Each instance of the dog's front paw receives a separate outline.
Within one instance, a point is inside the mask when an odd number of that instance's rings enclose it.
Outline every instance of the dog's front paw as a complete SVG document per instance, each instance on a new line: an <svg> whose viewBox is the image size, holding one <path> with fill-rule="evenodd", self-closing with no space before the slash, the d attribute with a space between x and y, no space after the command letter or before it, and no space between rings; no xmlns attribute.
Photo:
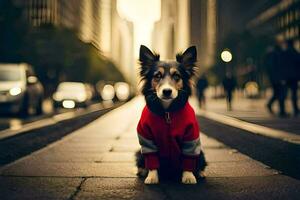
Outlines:
<svg viewBox="0 0 300 200"><path fill-rule="evenodd" d="M149 170L148 175L144 182L146 184L157 184L159 183L159 179L158 175L157 170Z"/></svg>
<svg viewBox="0 0 300 200"><path fill-rule="evenodd" d="M188 171L184 171L182 175L182 183L185 184L196 184L197 182L197 181L193 173Z"/></svg>

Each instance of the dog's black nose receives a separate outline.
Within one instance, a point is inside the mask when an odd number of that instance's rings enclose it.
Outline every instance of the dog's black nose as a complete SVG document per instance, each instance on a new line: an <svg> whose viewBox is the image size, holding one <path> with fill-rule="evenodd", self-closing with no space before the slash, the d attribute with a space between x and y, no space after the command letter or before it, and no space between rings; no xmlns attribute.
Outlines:
<svg viewBox="0 0 300 200"><path fill-rule="evenodd" d="M164 89L163 91L163 95L166 97L170 97L172 93L172 90L170 89Z"/></svg>

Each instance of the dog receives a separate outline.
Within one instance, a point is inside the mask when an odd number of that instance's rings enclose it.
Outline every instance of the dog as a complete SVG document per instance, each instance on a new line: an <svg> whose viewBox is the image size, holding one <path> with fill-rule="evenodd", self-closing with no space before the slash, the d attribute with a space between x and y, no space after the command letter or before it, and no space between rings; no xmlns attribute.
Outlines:
<svg viewBox="0 0 300 200"><path fill-rule="evenodd" d="M191 94L191 80L196 71L197 52L195 46L190 47L184 52L176 55L176 61L160 61L160 56L141 44L139 58L141 67L140 70L142 85L141 91L145 98L146 103L137 127L137 133L141 150L136 153L136 162L138 169L138 175L146 177L144 181L145 184L158 184L160 178L168 178L180 180L185 184L197 184L197 178L204 178L204 170L206 166L205 156L201 148L199 133L199 128L194 111L188 102L188 99Z"/></svg>

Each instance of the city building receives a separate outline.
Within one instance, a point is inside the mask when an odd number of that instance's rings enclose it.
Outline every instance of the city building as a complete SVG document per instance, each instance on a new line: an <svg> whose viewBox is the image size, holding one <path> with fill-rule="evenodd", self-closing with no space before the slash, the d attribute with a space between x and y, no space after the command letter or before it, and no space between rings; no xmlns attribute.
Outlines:
<svg viewBox="0 0 300 200"><path fill-rule="evenodd" d="M65 27L75 31L81 40L86 43L91 43L94 47L98 49L100 54L112 60L124 75L127 80L133 82L135 85L136 80L135 67L135 61L133 55L133 24L120 16L117 10L117 0L29 0L25 1L21 0L13 0L15 4L24 8L24 16L33 27L39 27L43 25L50 24L60 27Z"/></svg>
<svg viewBox="0 0 300 200"><path fill-rule="evenodd" d="M161 13L161 19L156 23L153 38L153 46L156 51L161 53L162 58L170 59L174 59L175 54L186 49L189 45L195 45L198 50L198 55L199 65L201 66L201 70L205 70L213 65L214 63L216 49L217 35L217 0L183 0L185 1L162 0Z"/></svg>
<svg viewBox="0 0 300 200"><path fill-rule="evenodd" d="M111 32L110 41L105 41L111 43L106 46L110 46L107 52L110 56L109 56L118 67L124 76L126 80L134 86L138 85L137 84L137 73L136 69L137 61L134 56L134 38L133 23L127 20L126 20L125 16L121 16L117 8L118 4L118 0L109 0L111 9L110 22L111 20ZM106 40L105 38L102 39Z"/></svg>
<svg viewBox="0 0 300 200"><path fill-rule="evenodd" d="M101 36L101 27L100 23L101 15L100 3L103 1L97 0L29 0L25 1L19 0L14 0L15 4L22 6L25 10L25 16L29 23L34 27L38 27L47 24L51 24L55 26L59 26L68 28L73 30L77 32L80 39L85 42L91 43L100 50Z"/></svg>
<svg viewBox="0 0 300 200"><path fill-rule="evenodd" d="M39 26L45 24L53 24L57 25L59 20L59 16L58 15L59 11L58 6L58 1L56 0L29 0L25 1L19 0L14 0L15 4L22 6L25 10L25 16L29 23L34 26Z"/></svg>
<svg viewBox="0 0 300 200"><path fill-rule="evenodd" d="M296 49L300 50L300 35L299 31L300 27L300 0L282 0L276 4L266 9L255 17L247 24L247 28L256 34L261 34L261 33L273 35L276 37L278 36L283 38L286 40L294 40Z"/></svg>
<svg viewBox="0 0 300 200"><path fill-rule="evenodd" d="M76 6L80 7L80 18L81 22L79 30L79 36L81 40L88 43L92 43L94 46L100 50L100 30L101 32L100 19L101 16L100 11L100 1L98 0L83 0ZM68 3L72 3L69 0Z"/></svg>
<svg viewBox="0 0 300 200"><path fill-rule="evenodd" d="M199 57L199 63L201 67L201 70L205 70L213 65L215 61L215 57L217 40L217 0L190 0L190 43L197 46Z"/></svg>
<svg viewBox="0 0 300 200"><path fill-rule="evenodd" d="M190 29L189 0L161 0L161 17L159 21L155 23L154 28L152 39L152 48L156 51L160 53L162 59L174 59L175 55L178 51L182 51L186 49L190 44Z"/></svg>
<svg viewBox="0 0 300 200"><path fill-rule="evenodd" d="M56 26L66 27L75 31L80 39L84 42L93 44L99 51L103 55L113 60L128 81L135 85L138 83L137 73L138 75L137 48L137 42L145 44L143 40L137 40L137 37L146 35L137 34L137 28L133 21L118 11L118 0L30 0L26 1L18 0L13 0L26 7L26 17L32 26L38 27L44 24L52 24ZM161 0L159 17L154 21L153 30L149 29L151 33L148 46L161 54L161 59L174 59L177 53L184 50L191 45L196 45L198 49L199 61L200 65L206 67L212 66L214 61L216 46L217 0Z"/></svg>

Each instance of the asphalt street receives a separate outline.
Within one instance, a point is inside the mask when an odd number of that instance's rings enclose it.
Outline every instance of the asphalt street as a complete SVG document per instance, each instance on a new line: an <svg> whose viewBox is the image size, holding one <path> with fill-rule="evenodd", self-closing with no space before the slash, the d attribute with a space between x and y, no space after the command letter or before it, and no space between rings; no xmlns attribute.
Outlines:
<svg viewBox="0 0 300 200"><path fill-rule="evenodd" d="M57 141L33 153L8 164L0 168L0 193L1 199L165 199L169 200L176 199L299 199L300 193L300 184L299 175L296 169L299 162L299 145L278 139L269 138L240 129L228 126L199 115L199 120L201 128L201 139L208 163L206 171L207 178L195 185L184 185L175 182L163 181L158 185L149 186L144 184L142 180L136 177L136 168L134 162L134 154L139 148L135 129L144 103L142 97L137 97L124 105L107 113L91 123L77 130Z"/></svg>
<svg viewBox="0 0 300 200"><path fill-rule="evenodd" d="M60 114L53 114L46 117L45 115L39 116L36 121L25 123L19 129L15 130L11 129L7 129L0 132L0 167L16 160L42 148L60 139L78 129L82 127L106 113L124 103L120 102L115 104L105 105L94 104L86 109L66 110L60 110ZM26 120L31 120L35 117L30 117Z"/></svg>

